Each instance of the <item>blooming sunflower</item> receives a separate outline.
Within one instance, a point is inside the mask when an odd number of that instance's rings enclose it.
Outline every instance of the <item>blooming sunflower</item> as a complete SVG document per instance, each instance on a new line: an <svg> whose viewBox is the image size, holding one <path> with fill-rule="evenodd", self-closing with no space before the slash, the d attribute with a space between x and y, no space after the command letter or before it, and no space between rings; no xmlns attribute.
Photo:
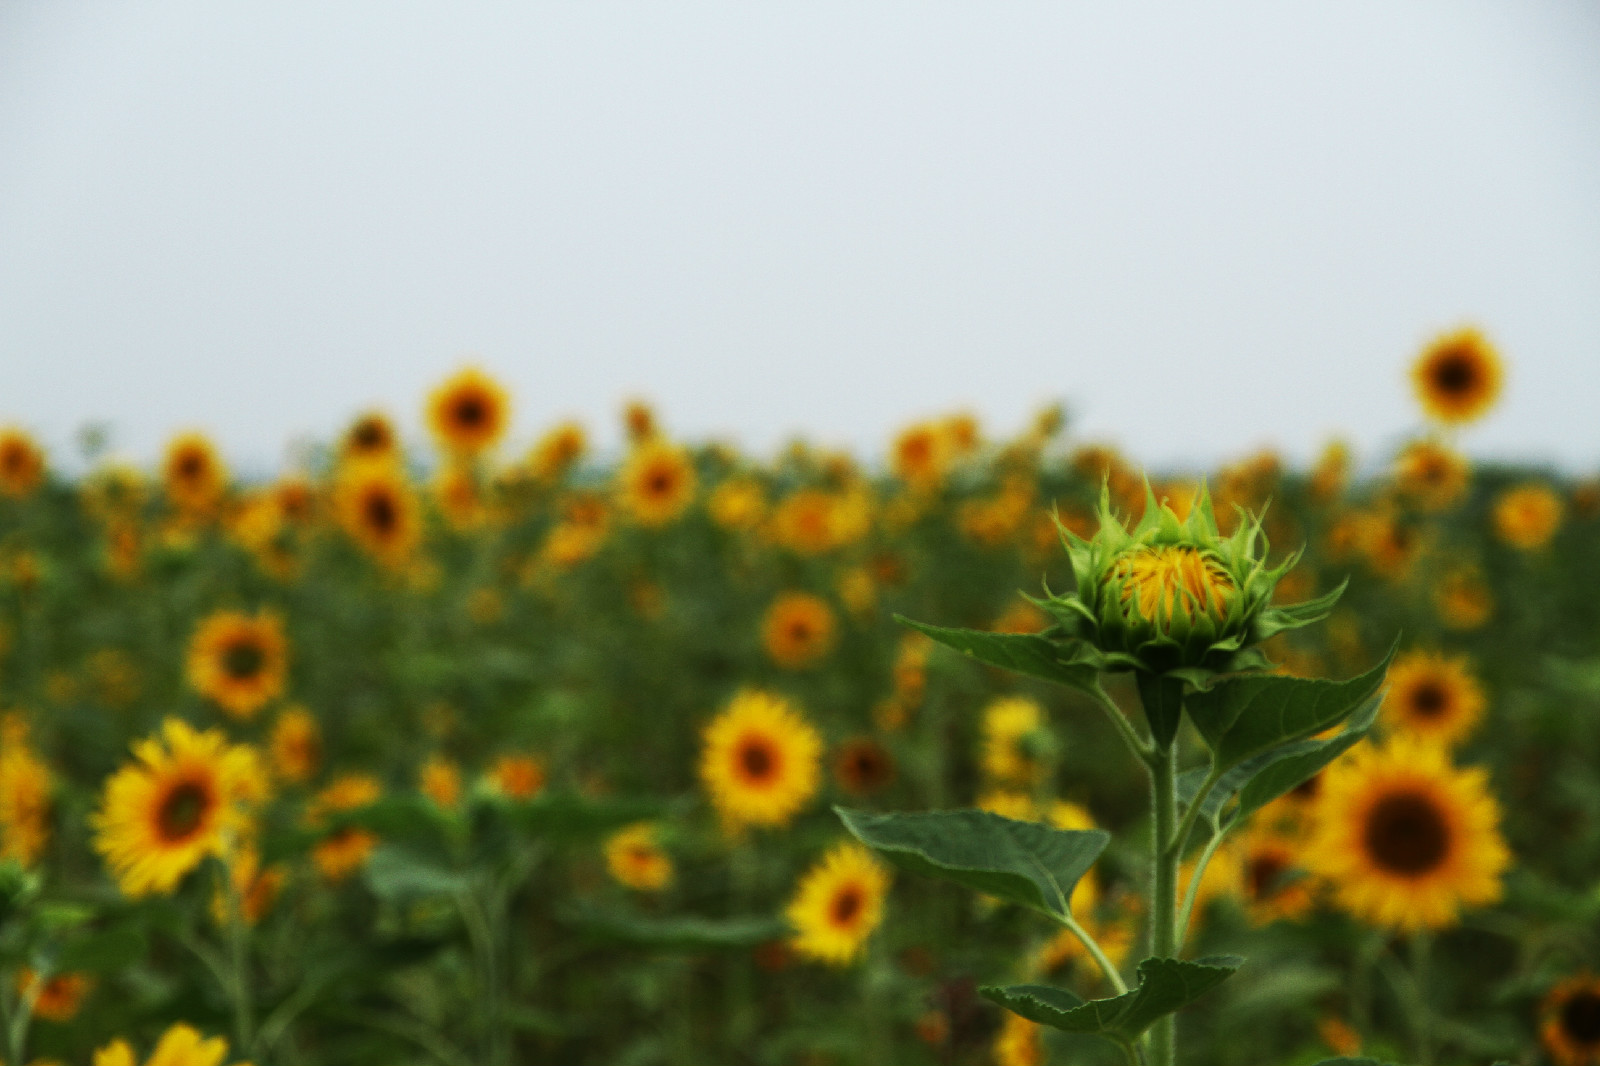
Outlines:
<svg viewBox="0 0 1600 1066"><path fill-rule="evenodd" d="M1030 786L1041 780L1049 765L1044 756L1050 739L1044 728L1044 709L1032 698L1014 696L995 699L983 710L981 759L984 774L997 781Z"/></svg>
<svg viewBox="0 0 1600 1066"><path fill-rule="evenodd" d="M14 427L0 428L0 494L19 498L29 496L42 481L45 467L45 457L43 451L30 435Z"/></svg>
<svg viewBox="0 0 1600 1066"><path fill-rule="evenodd" d="M937 486L954 458L948 437L937 423L925 422L909 426L896 437L892 445L890 464L893 474L916 489L929 489Z"/></svg>
<svg viewBox="0 0 1600 1066"><path fill-rule="evenodd" d="M331 883L342 882L363 866L379 841L376 835L358 826L344 826L324 837L313 849L312 858L320 873ZM352 773L341 776L317 794L306 809L306 822L315 829L325 825L329 814L355 810L377 801L382 795L381 782L367 774Z"/></svg>
<svg viewBox="0 0 1600 1066"><path fill-rule="evenodd" d="M733 829L749 826L783 827L811 798L819 786L819 761L823 746L821 737L792 704L778 695L756 690L744 690L735 695L725 710L705 727L699 774L725 825Z"/></svg>
<svg viewBox="0 0 1600 1066"><path fill-rule="evenodd" d="M455 761L436 755L429 758L418 771L418 789L440 807L448 809L456 806L461 797L462 788L460 770Z"/></svg>
<svg viewBox="0 0 1600 1066"><path fill-rule="evenodd" d="M641 822L627 826L608 837L603 847L607 868L613 878L626 887L639 891L651 892L663 890L671 883L674 871L672 862L659 843L657 829L651 822Z"/></svg>
<svg viewBox="0 0 1600 1066"><path fill-rule="evenodd" d="M1400 655L1390 667L1382 710L1385 722L1394 730L1447 745L1457 744L1476 726L1486 706L1485 696L1466 658L1419 651Z"/></svg>
<svg viewBox="0 0 1600 1066"><path fill-rule="evenodd" d="M770 657L779 665L788 669L800 669L814 664L832 649L836 637L834 615L827 603L818 597L807 593L783 593L772 603L765 615L762 630L764 645Z"/></svg>
<svg viewBox="0 0 1600 1066"><path fill-rule="evenodd" d="M1007 1012L1002 1019L1000 1029L993 1043L993 1055L996 1066L1043 1066L1045 1055L1041 1025L1019 1015Z"/></svg>
<svg viewBox="0 0 1600 1066"><path fill-rule="evenodd" d="M1499 812L1483 770L1453 768L1443 747L1399 736L1380 748L1360 748L1326 770L1303 860L1312 871L1330 881L1339 904L1367 923L1406 932L1452 926L1461 907L1491 903L1501 897L1501 877L1511 858L1498 829Z"/></svg>
<svg viewBox="0 0 1600 1066"><path fill-rule="evenodd" d="M403 566L421 538L422 529L420 508L416 496L403 471L388 463L363 462L348 464L341 469L333 493L334 508L340 524L355 541L380 561L389 566Z"/></svg>
<svg viewBox="0 0 1600 1066"><path fill-rule="evenodd" d="M890 878L885 870L864 847L851 841L836 845L803 875L785 914L795 932L789 943L798 954L837 966L847 965L856 958L867 939L881 922Z"/></svg>
<svg viewBox="0 0 1600 1066"><path fill-rule="evenodd" d="M1443 624L1450 628L1460 630L1473 630L1485 624L1494 611L1494 598L1482 577L1474 568L1455 570L1440 580L1433 590L1434 605Z"/></svg>
<svg viewBox="0 0 1600 1066"><path fill-rule="evenodd" d="M1436 421L1448 425L1469 423L1479 418L1493 405L1501 390L1503 373L1499 355L1480 331L1469 327L1442 335L1427 346L1412 368L1412 376L1417 395L1427 415Z"/></svg>
<svg viewBox="0 0 1600 1066"><path fill-rule="evenodd" d="M1294 921L1308 913L1315 903L1314 883L1300 871L1299 849L1294 841L1280 834L1256 831L1248 834L1240 843L1239 852L1243 899L1250 922L1258 927L1280 920Z"/></svg>
<svg viewBox="0 0 1600 1066"><path fill-rule="evenodd" d="M181 511L193 515L204 515L213 512L221 500L228 478L227 471L214 446L206 435L196 432L188 432L173 438L167 446L163 463L163 479L168 497Z"/></svg>
<svg viewBox="0 0 1600 1066"><path fill-rule="evenodd" d="M267 609L253 615L227 610L213 613L203 620L190 640L185 671L190 685L236 719L249 719L283 691L287 675L288 645L280 616Z"/></svg>
<svg viewBox="0 0 1600 1066"><path fill-rule="evenodd" d="M709 497L707 505L708 512L715 523L722 528L735 531L750 529L760 523L766 512L767 506L765 492L760 482L751 477L741 476L731 478L719 484Z"/></svg>
<svg viewBox="0 0 1600 1066"><path fill-rule="evenodd" d="M697 482L695 470L686 451L664 440L652 437L636 446L619 472L618 490L623 508L640 524L649 527L664 526L679 518L693 500Z"/></svg>
<svg viewBox="0 0 1600 1066"><path fill-rule="evenodd" d="M526 463L531 476L540 482L551 483L559 480L584 454L588 445L586 433L582 425L571 421L558 424L546 433L533 447L528 455Z"/></svg>
<svg viewBox="0 0 1600 1066"><path fill-rule="evenodd" d="M137 761L116 771L107 781L100 809L91 818L95 848L104 857L124 894L133 897L170 893L185 876L209 856L223 857L250 828L249 808L266 796L266 776L254 749L246 745L231 745L220 731L197 732L181 720L169 718L163 724L161 738L150 737L133 745Z"/></svg>
<svg viewBox="0 0 1600 1066"><path fill-rule="evenodd" d="M431 394L427 413L430 427L443 450L462 456L478 455L496 443L505 432L510 418L509 396L499 384L478 368L470 367L462 370L443 383Z"/></svg>
<svg viewBox="0 0 1600 1066"><path fill-rule="evenodd" d="M48 767L26 743L26 727L7 723L0 731L0 860L12 859L30 867L39 857L48 841L52 777Z"/></svg>
<svg viewBox="0 0 1600 1066"><path fill-rule="evenodd" d="M1496 499L1493 510L1493 522L1496 534L1504 542L1522 551L1536 551L1546 546L1560 526L1564 508L1560 498L1550 487L1537 483L1527 483L1507 490Z"/></svg>
<svg viewBox="0 0 1600 1066"><path fill-rule="evenodd" d="M179 1023L168 1028L158 1042L155 1049L145 1061L145 1066L219 1066L227 1054L228 1045L221 1037L205 1039L197 1030L187 1024ZM138 1060L131 1046L120 1038L94 1052L93 1066L138 1066Z"/></svg>
<svg viewBox="0 0 1600 1066"><path fill-rule="evenodd" d="M295 705L282 710L274 724L269 743L269 753L274 774L283 781L302 784L315 774L321 761L321 739L320 730L314 717L302 706Z"/></svg>
<svg viewBox="0 0 1600 1066"><path fill-rule="evenodd" d="M1465 456L1435 441L1421 440L1407 445L1396 458L1394 465L1395 485L1402 495L1424 511L1439 512L1452 508L1464 497L1470 484L1471 468Z"/></svg>
<svg viewBox="0 0 1600 1066"><path fill-rule="evenodd" d="M497 758L488 771L491 786L502 795L515 800L528 800L544 789L545 775L542 764L535 758L529 755L505 754Z"/></svg>
<svg viewBox="0 0 1600 1066"><path fill-rule="evenodd" d="M845 792L853 796L865 796L880 790L893 781L896 771L894 760L889 751L871 737L856 737L839 746L834 756L833 767L835 779Z"/></svg>
<svg viewBox="0 0 1600 1066"><path fill-rule="evenodd" d="M339 452L341 460L397 460L400 456L400 442L398 433L388 417L378 412L367 412L356 419L346 431L340 443Z"/></svg>
<svg viewBox="0 0 1600 1066"><path fill-rule="evenodd" d="M1584 974L1562 981L1549 991L1540 1008L1541 1022L1540 1035L1547 1051L1558 1066L1600 1066L1600 979Z"/></svg>
<svg viewBox="0 0 1600 1066"><path fill-rule="evenodd" d="M78 1012L93 983L88 975L77 973L64 973L55 975L42 982L36 992L32 1010L35 1016L54 1022L69 1022ZM36 978L35 973L26 966L17 970L15 985L19 995L27 995Z"/></svg>

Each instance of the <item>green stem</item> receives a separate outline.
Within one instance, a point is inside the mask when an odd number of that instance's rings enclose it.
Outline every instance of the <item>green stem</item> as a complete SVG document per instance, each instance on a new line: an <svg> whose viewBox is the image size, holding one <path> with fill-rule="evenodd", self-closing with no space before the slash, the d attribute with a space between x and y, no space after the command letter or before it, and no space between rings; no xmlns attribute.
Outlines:
<svg viewBox="0 0 1600 1066"><path fill-rule="evenodd" d="M1148 764L1158 754L1151 743L1140 736L1128 718L1097 682L1091 694L1105 711L1124 741L1137 758Z"/></svg>
<svg viewBox="0 0 1600 1066"><path fill-rule="evenodd" d="M248 1058L253 1057L255 1038L253 992L249 969L249 946L250 930L243 916L242 901L230 871L225 870L222 876L226 884L229 910L230 994L233 1001L235 1035L239 1055Z"/></svg>
<svg viewBox="0 0 1600 1066"><path fill-rule="evenodd" d="M1089 933L1072 916L1068 915L1057 920L1076 937L1095 960L1108 981L1119 995L1128 991L1125 981L1117 969L1110 961L1095 938Z"/></svg>
<svg viewBox="0 0 1600 1066"><path fill-rule="evenodd" d="M1152 955L1159 958L1174 958L1177 952L1176 903L1177 858L1172 847L1176 834L1176 747L1170 745L1154 752L1148 763L1151 769L1153 822L1152 846L1153 872L1152 903L1150 913ZM1152 1066L1173 1066L1175 1059L1176 1031L1175 1014L1166 1014L1150 1029L1150 1056Z"/></svg>
<svg viewBox="0 0 1600 1066"><path fill-rule="evenodd" d="M1434 1058L1431 1006L1428 999L1432 938L1427 931L1417 931L1410 939L1411 970L1415 989L1415 1009L1413 1018L1416 1036L1418 1066L1432 1066Z"/></svg>
<svg viewBox="0 0 1600 1066"><path fill-rule="evenodd" d="M9 989L0 994L0 1011L4 1012L7 1048L7 1061L22 1064L25 1060L25 1049L34 1007L47 979L43 973L34 973L27 987L19 991L14 1009L9 1008Z"/></svg>
<svg viewBox="0 0 1600 1066"><path fill-rule="evenodd" d="M502 1029L503 1013L500 1002L501 995L494 934L479 901L471 890L464 889L456 894L457 907L468 933L480 972L482 987L483 1030L482 1041L484 1066L509 1066L504 1056Z"/></svg>
<svg viewBox="0 0 1600 1066"><path fill-rule="evenodd" d="M1187 846L1189 836L1200 816L1203 805L1226 771L1213 762L1206 778L1189 803L1169 848L1172 859L1181 860L1183 852Z"/></svg>
<svg viewBox="0 0 1600 1066"><path fill-rule="evenodd" d="M1197 899L1202 878L1209 863L1224 839L1226 830L1213 822L1211 836L1198 858L1190 877L1176 924L1176 945L1181 948L1187 937Z"/></svg>

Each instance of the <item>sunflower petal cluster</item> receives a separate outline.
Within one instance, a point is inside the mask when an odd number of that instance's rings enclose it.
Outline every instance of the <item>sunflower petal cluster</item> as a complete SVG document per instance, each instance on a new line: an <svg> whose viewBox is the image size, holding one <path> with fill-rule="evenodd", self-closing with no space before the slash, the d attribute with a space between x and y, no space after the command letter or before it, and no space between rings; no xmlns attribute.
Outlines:
<svg viewBox="0 0 1600 1066"><path fill-rule="evenodd" d="M1339 592L1286 607L1272 603L1276 583L1298 562L1298 551L1273 568L1267 565L1268 544L1259 518L1241 510L1235 531L1226 537L1220 532L1208 490L1202 485L1183 519L1166 502L1157 500L1147 484L1143 516L1131 528L1111 510L1109 486L1101 489L1098 532L1087 540L1057 522L1073 569L1076 591L1037 602L1056 622L1049 634L1073 644L1071 658L1103 670L1172 673L1203 684L1207 675L1266 667L1268 663L1255 646L1280 631L1306 626L1326 616Z"/></svg>

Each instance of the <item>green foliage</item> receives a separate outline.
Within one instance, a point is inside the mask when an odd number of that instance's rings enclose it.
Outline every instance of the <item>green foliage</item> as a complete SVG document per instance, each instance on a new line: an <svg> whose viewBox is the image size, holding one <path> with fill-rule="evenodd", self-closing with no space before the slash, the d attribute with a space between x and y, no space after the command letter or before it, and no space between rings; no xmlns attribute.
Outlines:
<svg viewBox="0 0 1600 1066"><path fill-rule="evenodd" d="M1119 1043L1132 1044L1155 1022L1195 1001L1232 975L1244 962L1236 956L1213 956L1191 961L1166 958L1148 958L1139 964L1137 987L1112 998L1087 1001L1067 990L1036 985L981 988L983 996L1029 1019L1064 1031L1102 1035Z"/></svg>

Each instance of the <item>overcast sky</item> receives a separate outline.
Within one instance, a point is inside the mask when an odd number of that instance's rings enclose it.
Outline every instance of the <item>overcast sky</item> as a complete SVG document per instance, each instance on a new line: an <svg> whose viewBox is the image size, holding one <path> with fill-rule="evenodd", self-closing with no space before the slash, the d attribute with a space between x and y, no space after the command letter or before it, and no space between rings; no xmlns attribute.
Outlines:
<svg viewBox="0 0 1600 1066"><path fill-rule="evenodd" d="M654 398L671 431L769 450L794 433L878 455L894 428L917 416L970 407L996 432L1013 432L1042 401L1066 400L1078 435L1113 440L1150 465L1206 465L1269 442L1303 458L1340 432L1371 458L1419 424L1406 368L1430 336L1464 322L1481 324L1510 364L1504 402L1463 440L1468 451L1600 467L1600 6L1583 0L1179 4L711 3L89 3L0 0L0 420L27 424L65 455L78 425L109 420L118 449L145 460L180 426L210 430L240 466L274 466L295 437L330 438L358 409L377 404L416 431L427 387L465 362L478 362L513 389L517 443L560 416L581 416L607 442L625 396Z"/></svg>

